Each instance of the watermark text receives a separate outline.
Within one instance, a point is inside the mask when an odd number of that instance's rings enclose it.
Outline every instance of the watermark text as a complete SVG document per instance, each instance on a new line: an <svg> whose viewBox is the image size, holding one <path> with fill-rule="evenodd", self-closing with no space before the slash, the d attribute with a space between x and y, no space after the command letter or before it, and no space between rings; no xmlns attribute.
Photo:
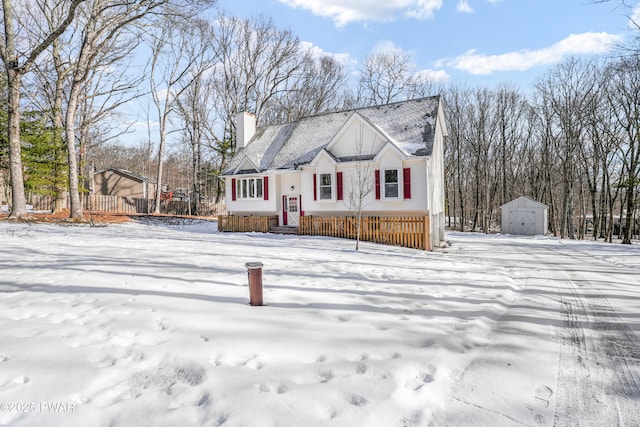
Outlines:
<svg viewBox="0 0 640 427"><path fill-rule="evenodd" d="M3 413L71 413L75 412L77 408L75 403L71 402L0 402L0 412Z"/></svg>

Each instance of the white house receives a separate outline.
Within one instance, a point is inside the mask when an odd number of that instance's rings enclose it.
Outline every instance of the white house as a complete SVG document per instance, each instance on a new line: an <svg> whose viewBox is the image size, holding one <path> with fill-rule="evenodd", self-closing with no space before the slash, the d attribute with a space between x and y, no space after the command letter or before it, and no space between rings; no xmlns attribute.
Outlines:
<svg viewBox="0 0 640 427"><path fill-rule="evenodd" d="M225 179L227 209L232 216L278 216L279 224L294 227L298 226L300 215L337 216L354 215L353 198L363 194L362 213L366 216L397 216L422 215L430 217L431 239L433 245L444 239L444 178L443 143L447 134L441 97L437 96L377 106L323 114L302 118L294 122L257 128L254 115L241 112L237 118L237 152L222 175ZM358 191L359 183L364 184L365 191Z"/></svg>
<svg viewBox="0 0 640 427"><path fill-rule="evenodd" d="M501 206L501 230L504 234L527 235L544 235L548 227L548 207L543 204L526 197L520 197Z"/></svg>

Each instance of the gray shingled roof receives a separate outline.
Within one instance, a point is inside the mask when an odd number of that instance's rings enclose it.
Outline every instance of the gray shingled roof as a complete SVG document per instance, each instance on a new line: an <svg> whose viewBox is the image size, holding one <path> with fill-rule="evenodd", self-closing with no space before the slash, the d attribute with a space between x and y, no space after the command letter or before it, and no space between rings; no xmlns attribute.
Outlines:
<svg viewBox="0 0 640 427"><path fill-rule="evenodd" d="M103 173L107 171L112 171L116 173L121 175L126 176L132 179L140 182L144 182L146 181L152 183L156 183L155 179L151 178L141 175L135 173L127 170L114 168L109 168L99 171L95 172L95 174L99 174Z"/></svg>
<svg viewBox="0 0 640 427"><path fill-rule="evenodd" d="M285 124L265 126L257 129L249 144L233 157L223 175L234 175L244 158L248 157L253 163L259 166L260 171L284 169L293 169L312 161L320 150L327 146L332 139L352 115L356 112L389 137L396 146L408 156L431 156L435 133L440 96L435 96L378 106L328 113L302 118L295 122Z"/></svg>

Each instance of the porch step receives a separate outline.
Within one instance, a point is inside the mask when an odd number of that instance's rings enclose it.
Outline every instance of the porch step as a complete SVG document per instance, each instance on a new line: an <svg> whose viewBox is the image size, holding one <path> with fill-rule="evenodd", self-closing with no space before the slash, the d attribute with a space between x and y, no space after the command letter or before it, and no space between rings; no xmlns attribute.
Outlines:
<svg viewBox="0 0 640 427"><path fill-rule="evenodd" d="M299 235L298 229L297 227L281 226L277 226L275 227L271 227L269 233L279 234Z"/></svg>

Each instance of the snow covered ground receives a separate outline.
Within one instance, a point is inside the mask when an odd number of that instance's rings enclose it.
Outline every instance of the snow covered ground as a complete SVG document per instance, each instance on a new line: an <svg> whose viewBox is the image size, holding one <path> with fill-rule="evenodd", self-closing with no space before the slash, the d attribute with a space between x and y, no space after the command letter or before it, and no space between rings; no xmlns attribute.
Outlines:
<svg viewBox="0 0 640 427"><path fill-rule="evenodd" d="M0 222L0 426L239 426L640 425L640 247L509 236L449 233L450 247L440 252L425 252L365 243L357 253L351 240L276 235L218 233L215 222L147 219L143 222L97 227ZM245 262L263 262L265 307L250 307Z"/></svg>

